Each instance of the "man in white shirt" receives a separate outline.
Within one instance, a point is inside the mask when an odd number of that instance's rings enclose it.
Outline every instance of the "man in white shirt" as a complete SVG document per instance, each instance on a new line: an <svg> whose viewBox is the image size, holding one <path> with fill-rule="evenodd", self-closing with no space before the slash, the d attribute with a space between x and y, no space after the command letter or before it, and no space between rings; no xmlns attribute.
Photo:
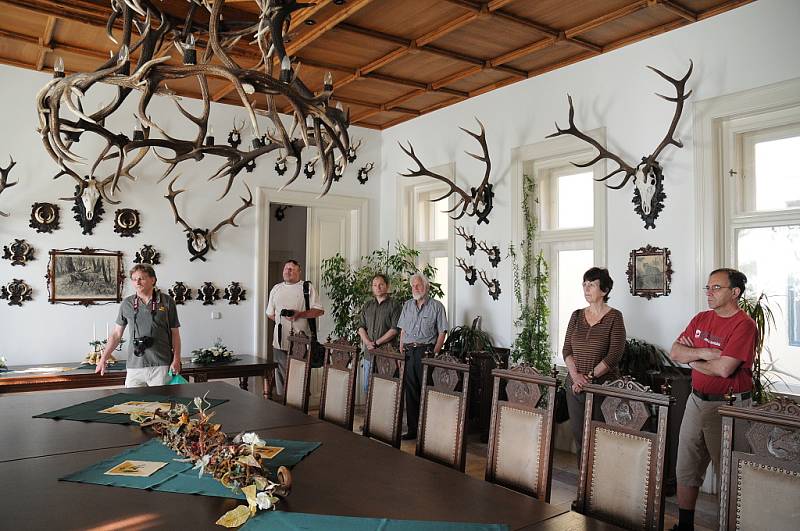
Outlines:
<svg viewBox="0 0 800 531"><path fill-rule="evenodd" d="M267 317L275 322L273 342L273 356L278 365L275 377L276 393L282 396L285 392L285 384L287 375L289 343L288 338L292 333L303 332L310 337L309 319L315 319L323 315L324 311L314 288L309 282L309 309L306 309L303 287L302 270L296 260L288 260L284 265L282 277L284 281L274 286L270 292L266 309Z"/></svg>

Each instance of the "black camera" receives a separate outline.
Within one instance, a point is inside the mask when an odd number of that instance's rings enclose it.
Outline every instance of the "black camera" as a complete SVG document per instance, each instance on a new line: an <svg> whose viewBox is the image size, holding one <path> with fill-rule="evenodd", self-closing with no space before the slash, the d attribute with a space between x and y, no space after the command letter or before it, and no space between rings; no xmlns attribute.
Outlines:
<svg viewBox="0 0 800 531"><path fill-rule="evenodd" d="M295 315L296 311L291 309L282 309L280 313L280 316L285 317L291 317Z"/></svg>
<svg viewBox="0 0 800 531"><path fill-rule="evenodd" d="M152 337L148 336L142 336L144 337L133 338L132 342L134 350L134 354L139 357L143 355L146 349L152 347L154 341Z"/></svg>

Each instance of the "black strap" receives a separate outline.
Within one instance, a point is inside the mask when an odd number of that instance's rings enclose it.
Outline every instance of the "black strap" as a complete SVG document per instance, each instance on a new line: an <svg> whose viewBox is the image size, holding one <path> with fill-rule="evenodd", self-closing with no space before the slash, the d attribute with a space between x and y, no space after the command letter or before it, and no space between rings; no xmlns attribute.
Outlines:
<svg viewBox="0 0 800 531"><path fill-rule="evenodd" d="M311 282L306 279L303 283L303 292L305 303L305 309L306 311L310 310L310 286ZM313 339L317 338L316 318L309 318L308 322L311 334Z"/></svg>

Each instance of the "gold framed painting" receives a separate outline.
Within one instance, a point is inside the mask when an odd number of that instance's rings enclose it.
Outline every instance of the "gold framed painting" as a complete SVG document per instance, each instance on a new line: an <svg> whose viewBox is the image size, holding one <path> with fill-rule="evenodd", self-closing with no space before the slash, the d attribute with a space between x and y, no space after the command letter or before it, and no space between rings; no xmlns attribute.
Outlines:
<svg viewBox="0 0 800 531"><path fill-rule="evenodd" d="M669 295L671 290L672 270L670 251L666 248L655 247L648 244L644 247L632 250L629 255L627 274L631 295L643 297L649 300L657 297Z"/></svg>
<svg viewBox="0 0 800 531"><path fill-rule="evenodd" d="M122 252L88 248L53 249L49 252L50 258L47 275L49 296L49 302L53 304L58 303L84 305L84 306L120 302L122 298L122 283L125 277L122 262Z"/></svg>

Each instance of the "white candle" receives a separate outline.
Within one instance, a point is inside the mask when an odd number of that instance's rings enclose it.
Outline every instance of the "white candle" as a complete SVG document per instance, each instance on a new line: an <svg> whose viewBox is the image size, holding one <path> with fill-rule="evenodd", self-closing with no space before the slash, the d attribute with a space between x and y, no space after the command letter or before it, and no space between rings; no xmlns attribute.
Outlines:
<svg viewBox="0 0 800 531"><path fill-rule="evenodd" d="M93 321L93 341L96 341L96 325Z"/></svg>
<svg viewBox="0 0 800 531"><path fill-rule="evenodd" d="M106 341L108 341L109 337L109 324L110 323L106 322Z"/></svg>

